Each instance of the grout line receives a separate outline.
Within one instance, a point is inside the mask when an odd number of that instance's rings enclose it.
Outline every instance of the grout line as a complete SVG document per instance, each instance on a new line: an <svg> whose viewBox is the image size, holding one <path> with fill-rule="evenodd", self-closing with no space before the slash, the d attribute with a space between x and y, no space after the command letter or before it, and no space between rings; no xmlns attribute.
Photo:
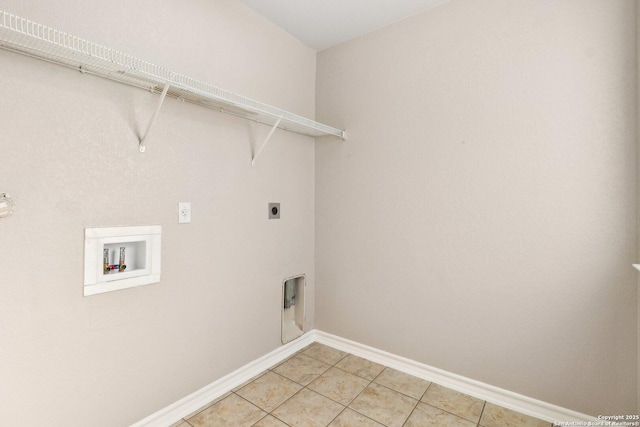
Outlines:
<svg viewBox="0 0 640 427"><path fill-rule="evenodd" d="M445 409L424 401L422 400L430 388L433 383L441 387L446 387L432 381L423 394L419 402L439 410L455 416L458 418L474 423L478 426L484 410L485 404L486 406L486 401L482 400L482 409L477 421L475 422L466 418L462 416ZM463 394L465 393L457 392Z"/></svg>
<svg viewBox="0 0 640 427"><path fill-rule="evenodd" d="M429 382L429 384L425 390L420 397L408 416L403 423L403 427L411 417L415 411L418 407L420 403L424 403L422 400L430 387L433 383L434 382Z"/></svg>
<svg viewBox="0 0 640 427"><path fill-rule="evenodd" d="M368 419L380 424L378 421L350 407L351 404L361 396L363 392L373 384L404 396L408 397L416 402L411 411L404 420L402 424L404 426L411 417L420 403L422 403L433 408L469 422L474 422L461 416L423 401L422 400L433 384L441 385L436 382L430 381L426 389L418 399L403 392L392 388L386 385L375 382L387 369L394 369L384 365L383 369L371 379L366 378L337 366L339 362L350 356L358 357L350 353L347 353L333 364L328 363L322 360L307 354L304 355L329 367L305 385L273 370L317 344L317 343L306 347L288 358L283 362L266 369L234 391L230 391L227 395L208 404L203 407L195 413L191 414L192 417L229 397L233 394L265 413L265 415L255 423L258 423L266 417L271 416L286 425L290 427L290 425L273 414L279 408L305 389L338 404L344 408L328 423L330 424L348 409ZM301 388L270 411L268 412L237 393L238 391L264 376L268 372L273 373L301 387ZM317 391L310 389L309 386L333 368L367 381L369 383L346 404L337 401ZM483 400L483 406L475 426L482 427L480 423L486 407L487 401ZM192 425L184 417L182 421L191 427ZM325 345L326 347L333 348L329 346Z"/></svg>
<svg viewBox="0 0 640 427"><path fill-rule="evenodd" d="M346 411L347 407L345 405L344 408L332 419L331 419L327 425L328 426L339 417L342 413Z"/></svg>
<svg viewBox="0 0 640 427"><path fill-rule="evenodd" d="M274 371L270 371L270 372L283 378L294 383L295 384L301 386L302 388L307 387L287 377L286 376ZM248 385L251 383L247 384Z"/></svg>
<svg viewBox="0 0 640 427"><path fill-rule="evenodd" d="M277 417L271 413L269 413L266 415L260 420L255 423L254 425L261 421L265 418L269 416L270 416L279 421L288 427L291 427L291 425L283 420Z"/></svg>
<svg viewBox="0 0 640 427"><path fill-rule="evenodd" d="M301 350L301 353L305 354L305 355L321 362L329 365L334 366L349 355L351 353L347 353L343 351L336 349L325 344L321 344L321 343L316 342L311 345ZM305 353L304 352L315 346L322 346L337 351L341 353L345 353L345 355L341 357L341 358L334 363L332 364L326 361Z"/></svg>
<svg viewBox="0 0 640 427"><path fill-rule="evenodd" d="M424 397L424 396L434 383L433 381L430 381L430 383L422 397Z"/></svg>
<svg viewBox="0 0 640 427"><path fill-rule="evenodd" d="M365 378L335 366L343 359L352 354L347 352L345 356L340 359L306 385L301 384L283 375L273 372L288 379L301 386L302 386L302 389L295 393L279 405L278 407L285 404L289 400L299 393L305 388L310 391L318 394L344 407L332 420L331 423L342 413L348 408L362 416L375 422L380 423L376 420L371 418L366 415L361 413L350 407L350 406L370 385L374 383L379 386L400 394L409 398L416 402L408 416L403 421L403 425L404 425L415 409L420 401L421 400L384 385L374 382L387 368L392 369L389 367L384 365L380 365L384 367L379 373L375 375L373 379ZM320 377L330 370L331 368L335 368L344 372L358 377L364 379L369 382L356 396L349 401L346 405L308 387L310 385ZM330 365L325 361L321 360L308 354L304 354L305 356L325 364ZM305 350L317 344L313 344L305 349L300 351L296 356L304 353ZM423 397L426 392L426 388L422 395ZM325 345L326 347L333 348L329 346ZM432 383L431 381L427 389ZM272 412L276 410L276 407Z"/></svg>
<svg viewBox="0 0 640 427"><path fill-rule="evenodd" d="M252 425L251 427L253 427L260 422L266 417L270 415L268 412L267 414L266 414L261 418L253 424Z"/></svg>
<svg viewBox="0 0 640 427"><path fill-rule="evenodd" d="M188 421L188 419L192 418L198 415L217 403L225 399L231 394L234 392L232 391L228 391L218 397L207 403L203 406L199 408L195 411L189 414L188 414L182 418L186 422L191 426L192 426Z"/></svg>
<svg viewBox="0 0 640 427"><path fill-rule="evenodd" d="M408 421L411 417L416 409L420 403L420 401L418 400L408 415L405 419L402 424L402 426L405 426Z"/></svg>
<svg viewBox="0 0 640 427"><path fill-rule="evenodd" d="M425 390L420 397L407 418L405 420L403 424L403 427L411 417L420 404L421 403L425 403L422 400L430 387L434 383L430 381L429 384Z"/></svg>
<svg viewBox="0 0 640 427"><path fill-rule="evenodd" d="M345 356L340 359L306 385L301 384L285 376L274 371L273 372L303 387L295 393L271 411L269 414L273 416L284 423L285 422L274 416L273 412L303 390L306 389L342 406L343 408L328 424L332 422L348 409L381 425L378 421L349 407L349 405L359 397L362 392L373 383L372 379L362 377L356 374L347 371L336 366L339 362L351 354L346 352ZM308 387L310 385L332 368L335 368L345 373L350 374L368 381L368 384L353 398L346 405ZM308 357L328 365L330 364L307 354L304 355ZM304 350L302 350L295 355L302 354ZM376 377L384 370L383 369ZM326 346L332 348L334 347Z"/></svg>
<svg viewBox="0 0 640 427"><path fill-rule="evenodd" d="M477 422L472 421L466 418L454 413L447 410L422 401L418 403L421 403L431 407L438 410L454 416L457 418L461 419L468 422L474 423L479 426L479 422L482 414L482 412ZM484 406L483 404L483 408L484 410Z"/></svg>
<svg viewBox="0 0 640 427"><path fill-rule="evenodd" d="M356 410L350 407L350 406L354 401L358 399L358 398L373 382L373 380L365 379L370 382L352 399L346 407L345 409L347 408L355 412L360 415L364 416L364 417L382 425L382 423L380 423L372 418L364 414L363 414ZM348 373L350 372L344 371ZM341 368L336 368L339 369ZM359 377L362 378L364 377Z"/></svg>
<svg viewBox="0 0 640 427"><path fill-rule="evenodd" d="M415 398L416 397L411 396L385 385L377 383L374 381L371 382L374 383L378 386L385 388L391 391L402 395L418 402L420 402L420 400Z"/></svg>
<svg viewBox="0 0 640 427"><path fill-rule="evenodd" d="M270 414L269 413L252 402L240 395L234 392L232 392L232 394L244 400L261 411L266 413L264 414L266 415ZM231 396L226 396L225 399L229 397Z"/></svg>
<svg viewBox="0 0 640 427"><path fill-rule="evenodd" d="M348 409L354 412L359 415L368 419L384 427L384 425L383 423L372 418L354 409L347 406L343 412L347 410Z"/></svg>
<svg viewBox="0 0 640 427"><path fill-rule="evenodd" d="M333 368L337 369L343 372L357 377L361 379L363 379L367 381L372 382L373 380L359 375L352 372L350 372L343 368L337 366L337 364L332 367Z"/></svg>
<svg viewBox="0 0 640 427"><path fill-rule="evenodd" d="M415 403L413 410L412 408L412 412L420 401L415 398L404 393L400 392L382 384L376 383L373 380L365 389L369 387L372 383L380 387L384 388L388 390L402 395L412 400L416 401L416 405ZM405 421L406 423L406 418Z"/></svg>
<svg viewBox="0 0 640 427"><path fill-rule="evenodd" d="M418 400L420 402L422 402L422 400L425 396L429 389L433 383L432 381L429 381L429 384Z"/></svg>
<svg viewBox="0 0 640 427"><path fill-rule="evenodd" d="M385 365L383 370L382 370L376 375L375 376L372 380L372 382L376 382L375 381L388 367L386 366Z"/></svg>
<svg viewBox="0 0 640 427"><path fill-rule="evenodd" d="M340 367L336 366L339 362L337 362L334 366L338 369L351 374L359 377L371 382L386 368L386 366L379 364L377 365L383 366L383 368L381 372L377 374L374 375L373 378L368 378L361 375L357 373L348 371L347 369ZM344 359L349 356L358 357L350 353L348 353L341 361ZM359 358L361 359L371 363L375 363L363 358Z"/></svg>
<svg viewBox="0 0 640 427"><path fill-rule="evenodd" d="M278 417L273 413L277 409L281 406L285 404L287 402L294 396L299 393L302 389L300 389L295 393L279 405L275 407L272 411L267 414L270 415L287 426L289 426L290 427L291 425Z"/></svg>
<svg viewBox="0 0 640 427"><path fill-rule="evenodd" d="M487 403L492 403L502 408L543 421L547 421L549 427L552 423L549 419L571 419L593 421L593 417L541 401L468 378L355 342L313 329L293 344L288 344L263 356L176 402L136 423L132 427L151 426L161 422L173 421L177 418L192 427L187 419L196 416L253 381L268 372L274 372L302 388L290 398L305 388L312 391L308 386L332 367L365 380L367 384L348 405L337 404L348 407L361 396L363 391L374 383L422 403L422 399L433 384L440 385L484 401L478 421L475 425L482 427L481 421L487 408ZM417 378L431 382L419 400L402 392L375 382L386 368L394 369ZM275 371L278 367L299 356L303 356L329 367L307 384L303 385ZM322 345L336 350L346 355L332 364L302 353L317 345ZM233 384L240 378L246 378L249 372L255 372L259 366L262 371L247 381L232 389L227 388L229 384ZM195 406L195 401L201 405L184 417L185 409ZM375 366L360 366L359 361L367 362ZM346 363L346 367L337 366L342 362ZM383 369L376 373L374 367ZM346 369L356 370L361 373L352 372ZM362 416L367 416L349 408ZM344 362L349 357L350 363ZM267 367L267 361L272 363ZM207 403L205 398L211 399Z"/></svg>
<svg viewBox="0 0 640 427"><path fill-rule="evenodd" d="M471 422L472 421L446 410L422 401L432 384L438 384L430 380L426 389L418 399L403 392L382 384L375 382L387 369L393 369L384 365L383 369L371 379L363 377L336 366L342 360L352 354L347 353L332 365L322 360L307 354L304 355L314 360L330 366L306 385L300 383L286 376L274 371L273 369L283 364L290 359L299 355L316 344L312 344L296 353L281 363L260 373L239 388L234 391L229 392L227 396L207 405L197 412L194 416L234 394L265 413L265 414L257 423L269 415L275 418L290 427L290 425L273 414L276 410L302 391L306 389L344 407L328 424L332 422L348 409L366 418L378 423L378 421L349 407L362 393L374 383L378 386L400 394L409 398L416 402L411 411L403 421L403 427L413 414L420 403L421 403L459 418ZM302 387L269 412L266 411L236 392L264 376L268 372L273 373ZM332 368L335 368L347 374L353 375L369 382L356 396L349 401L346 405L308 387ZM480 422L487 402L483 400L483 406L479 417L476 426L481 427ZM190 426L192 426L186 419L182 419Z"/></svg>
<svg viewBox="0 0 640 427"><path fill-rule="evenodd" d="M354 398L347 404L346 405L333 399L330 397L325 395L320 392L313 390L307 387L304 388L306 388L310 391L320 395L321 396L326 398L346 408L356 399ZM358 395L360 394L359 392Z"/></svg>
<svg viewBox="0 0 640 427"><path fill-rule="evenodd" d="M433 382L432 382L428 380L424 380L417 377L413 377L424 381L426 381L430 383L426 390L422 394L420 398L416 399L416 398L401 391L392 388L383 384L379 383L375 381L387 368L392 369L394 368L386 367L385 368L374 380L371 381L378 385L386 388L392 391L399 393L403 395L419 402L426 392L426 391L430 386Z"/></svg>
<svg viewBox="0 0 640 427"><path fill-rule="evenodd" d="M483 414L486 407L487 401L484 401L484 403L481 411L480 416L478 419L477 426L480 426L480 423L482 419Z"/></svg>

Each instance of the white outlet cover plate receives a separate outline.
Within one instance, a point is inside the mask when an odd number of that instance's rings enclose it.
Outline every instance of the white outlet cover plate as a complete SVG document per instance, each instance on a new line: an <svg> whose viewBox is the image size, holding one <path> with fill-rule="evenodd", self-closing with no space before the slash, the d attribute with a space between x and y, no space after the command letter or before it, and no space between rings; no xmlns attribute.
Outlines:
<svg viewBox="0 0 640 427"><path fill-rule="evenodd" d="M191 223L191 203L189 202L179 202L179 206L178 215L179 223Z"/></svg>

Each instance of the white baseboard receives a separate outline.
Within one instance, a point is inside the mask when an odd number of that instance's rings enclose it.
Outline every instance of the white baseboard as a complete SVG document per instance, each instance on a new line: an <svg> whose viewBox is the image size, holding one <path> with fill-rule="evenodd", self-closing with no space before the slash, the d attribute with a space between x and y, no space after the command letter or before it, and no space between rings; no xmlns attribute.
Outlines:
<svg viewBox="0 0 640 427"><path fill-rule="evenodd" d="M315 342L315 335L312 331L247 364L214 382L166 407L136 423L130 427L167 427L177 422L184 417L196 411L219 397L232 390L269 368L292 355L303 348Z"/></svg>
<svg viewBox="0 0 640 427"><path fill-rule="evenodd" d="M580 422L599 421L597 418L554 405L455 374L343 338L317 330L312 330L293 341L244 366L161 410L132 425L131 427L167 427L249 380L260 373L290 356L310 344L318 342L409 374L525 414L551 422L566 421Z"/></svg>
<svg viewBox="0 0 640 427"><path fill-rule="evenodd" d="M554 405L449 372L396 355L324 332L314 330L315 341L369 360L458 391L530 416L551 422L565 422L569 421L580 422L596 422L601 421L594 417Z"/></svg>

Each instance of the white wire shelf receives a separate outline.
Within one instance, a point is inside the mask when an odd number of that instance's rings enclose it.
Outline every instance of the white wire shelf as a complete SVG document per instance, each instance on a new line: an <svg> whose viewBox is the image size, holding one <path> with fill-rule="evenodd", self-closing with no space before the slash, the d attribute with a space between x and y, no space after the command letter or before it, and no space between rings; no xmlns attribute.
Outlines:
<svg viewBox="0 0 640 427"><path fill-rule="evenodd" d="M169 96L268 125L304 135L315 136L331 135L344 139L346 135L345 131L323 124L191 78L131 56L12 14L0 10L0 48L16 52L106 78L159 93Z"/></svg>

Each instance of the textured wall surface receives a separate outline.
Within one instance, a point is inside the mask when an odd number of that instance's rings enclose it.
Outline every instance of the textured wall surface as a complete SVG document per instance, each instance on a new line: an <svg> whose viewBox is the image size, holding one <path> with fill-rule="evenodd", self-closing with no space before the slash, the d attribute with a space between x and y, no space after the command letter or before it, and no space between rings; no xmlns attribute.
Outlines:
<svg viewBox="0 0 640 427"><path fill-rule="evenodd" d="M278 131L254 168L249 165L250 144L257 145L269 130L249 122L167 99L142 155L137 150L137 135L145 128L158 100L156 95L0 50L0 192L10 192L19 206L13 217L0 220L0 398L3 423L20 425L127 426L279 346L281 279L306 272L309 298L318 281L317 322L321 329L520 393L594 415L637 412L637 276L628 266L637 260L636 94L635 0L457 0L320 54L315 88L316 54L236 1L44 1L2 0L0 8L153 62L182 73L311 118L317 96L318 120L348 128L348 143L321 140L314 151L312 139ZM82 297L84 227L160 224L163 228L163 270L160 284L89 297ZM192 202L193 224L177 225L177 202ZM282 202L282 220L266 221L266 204ZM309 328L314 325L314 298L307 302ZM316 219L317 281L314 277L314 214Z"/></svg>
<svg viewBox="0 0 640 427"><path fill-rule="evenodd" d="M349 140L344 143L323 142L316 145L316 321L319 329L396 353L445 370L592 415L637 413L637 272L630 268L637 256L636 103L636 2L632 0L492 0L488 1L454 0L432 10L318 54L316 108L318 120L347 128Z"/></svg>
<svg viewBox="0 0 640 427"><path fill-rule="evenodd" d="M253 169L250 164L250 142L257 146L269 131L267 127L167 98L148 139L146 154L138 153L137 136L145 128L157 104L158 95L15 54L0 49L0 192L10 192L18 206L14 216L0 221L0 425L126 427L280 346L280 304L282 279L298 273L307 273L308 297L313 295L314 252L314 139L278 130ZM0 8L298 114L314 117L315 52L236 1L34 1L2 0ZM143 225L162 225L162 276L161 283L83 298L84 227ZM192 224L177 225L177 202L192 202ZM267 202L281 202L283 216L277 221L267 220ZM313 298L307 320L313 326Z"/></svg>

